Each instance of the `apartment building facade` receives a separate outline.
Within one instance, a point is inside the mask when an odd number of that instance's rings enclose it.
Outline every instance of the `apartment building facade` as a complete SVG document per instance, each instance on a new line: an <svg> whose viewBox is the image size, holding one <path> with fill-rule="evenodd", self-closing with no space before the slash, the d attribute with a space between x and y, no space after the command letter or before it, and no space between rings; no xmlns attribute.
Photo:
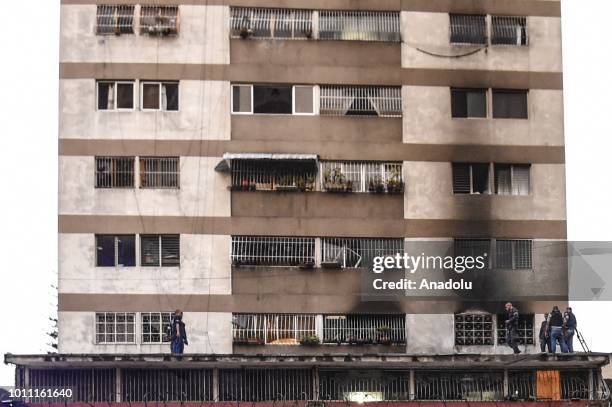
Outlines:
<svg viewBox="0 0 612 407"><path fill-rule="evenodd" d="M243 0L102 2L97 0L61 0L59 178L59 352L69 361L60 368L91 369L116 400L147 400L142 390L126 390L131 380L153 380L137 369L155 366L171 352L166 331L173 309L183 309L189 337L188 356L187 375L207 389L202 393L187 391L192 399L253 401L278 399L278 395L245 386L248 381L279 382L283 400L440 399L504 399L513 391L535 396L541 366L556 370L564 398L573 398L578 381L587 400L603 393L599 368L608 358L594 355L579 363L569 356L565 367L553 355L543 363L535 354L516 372L498 363L494 372L473 373L474 386L441 392L434 387L446 379L435 375L449 366L458 367L457 384L470 366L486 366L487 355L507 354L502 300L519 300L521 347L528 355L540 352L537 336L544 312L567 301L566 262L559 255L566 232L560 1L549 0L507 1L324 0L318 1ZM368 273L374 257L418 250L440 244L455 254L489 254L486 267L497 271L482 286L488 297L475 300L457 291L440 298L364 299L363 273ZM36 359L17 358L18 381L34 380L31 371L48 365ZM123 354L132 365L97 365L91 356L75 360L76 354L97 355L109 361ZM342 357L359 359L360 377L348 375ZM452 355L429 364L410 356ZM258 358L264 358L272 370L252 370ZM393 371L380 370L394 356ZM324 354L335 361L325 368ZM158 366L158 375L173 374ZM375 354L369 365L363 357Z"/></svg>

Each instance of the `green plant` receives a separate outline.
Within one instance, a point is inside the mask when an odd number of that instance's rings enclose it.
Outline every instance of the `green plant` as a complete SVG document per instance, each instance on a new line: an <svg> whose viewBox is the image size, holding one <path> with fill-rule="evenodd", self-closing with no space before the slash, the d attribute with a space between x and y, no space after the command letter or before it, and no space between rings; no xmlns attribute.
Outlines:
<svg viewBox="0 0 612 407"><path fill-rule="evenodd" d="M385 186L383 181L381 177L380 176L376 176L375 178L369 180L368 186L368 190L371 192L379 193L383 193L384 191Z"/></svg>
<svg viewBox="0 0 612 407"><path fill-rule="evenodd" d="M306 346L315 346L320 344L320 341L319 337L315 334L309 334L302 336L299 341L300 344Z"/></svg>
<svg viewBox="0 0 612 407"><path fill-rule="evenodd" d="M402 193L404 189L404 183L402 180L401 172L397 169L391 169L387 183L387 191L390 193Z"/></svg>

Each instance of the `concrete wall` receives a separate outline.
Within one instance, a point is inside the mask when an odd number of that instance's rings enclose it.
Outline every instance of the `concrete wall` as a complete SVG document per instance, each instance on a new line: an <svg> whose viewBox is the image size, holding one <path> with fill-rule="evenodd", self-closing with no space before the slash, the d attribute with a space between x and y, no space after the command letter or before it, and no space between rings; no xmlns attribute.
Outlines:
<svg viewBox="0 0 612 407"><path fill-rule="evenodd" d="M138 336L141 331L139 313L136 317L136 328L137 338L135 344L95 344L95 313L89 312L59 312L59 328L58 349L59 353L97 354L102 353L125 354L156 353L170 353L170 345L166 343L162 344L143 344ZM185 353L230 354L232 350L232 327L231 323L232 317L231 313L223 313L189 312L184 314L183 319L185 323L189 345L185 347ZM170 310L156 310L165 312Z"/></svg>
<svg viewBox="0 0 612 407"><path fill-rule="evenodd" d="M528 196L495 195L473 195L453 194L452 179L452 163L404 161L405 190L404 211L406 218L417 219L440 219L523 220L562 220L566 219L565 200L565 167L561 164L531 164L531 190Z"/></svg>
<svg viewBox="0 0 612 407"><path fill-rule="evenodd" d="M99 139L149 139L162 140L166 139L199 140L230 140L230 83L223 81L203 81L181 80L179 84L179 112L152 112L139 110L140 86L137 82L135 88L135 111L97 111L96 79L61 79L60 84L60 125L59 132L60 138ZM148 78L113 78L116 79L145 80Z"/></svg>
<svg viewBox="0 0 612 407"><path fill-rule="evenodd" d="M138 238L136 253L137 267L114 268L110 267L95 267L95 234L59 234L59 293L144 294L222 294L229 295L231 291L231 281L230 252L231 240L230 236L216 235L181 235L180 246L181 258L180 267L138 267L139 261Z"/></svg>
<svg viewBox="0 0 612 407"><path fill-rule="evenodd" d="M95 156L59 156L59 214L66 214L168 216L183 216L226 217L231 216L230 193L228 189L230 183L229 174L213 171L221 157L180 157L180 189L140 189L136 179L136 187L129 189L119 188L95 189ZM135 177L139 177L138 170Z"/></svg>
<svg viewBox="0 0 612 407"><path fill-rule="evenodd" d="M561 19L557 17L528 17L527 21L529 37L529 46L521 46L493 45L484 50L468 56L457 58L449 58L433 56L419 50L442 55L462 55L479 48L479 45L450 45L449 18L448 13L412 12L405 11L401 13L402 45L402 66L414 68L466 69L487 70L518 71L537 71L562 72L561 49Z"/></svg>
<svg viewBox="0 0 612 407"><path fill-rule="evenodd" d="M449 87L403 86L404 109L403 120L403 139L405 143L502 145L521 146L564 146L563 123L563 91L531 89L528 94L528 119L491 119L491 96L488 94L489 118L481 119L451 118L451 92Z"/></svg>
<svg viewBox="0 0 612 407"><path fill-rule="evenodd" d="M178 36L161 37L137 34L111 35L96 35L96 5L61 5L61 39L60 62L101 62L148 63L213 64L228 64L230 55L229 50L229 6L202 6L180 5L180 23ZM139 15L138 6L135 14ZM136 18L135 23L140 19Z"/></svg>

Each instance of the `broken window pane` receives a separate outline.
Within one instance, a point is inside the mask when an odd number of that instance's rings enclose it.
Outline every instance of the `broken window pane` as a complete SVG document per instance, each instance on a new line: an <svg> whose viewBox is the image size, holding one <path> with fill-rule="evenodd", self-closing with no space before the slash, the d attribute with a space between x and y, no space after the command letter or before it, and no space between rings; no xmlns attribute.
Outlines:
<svg viewBox="0 0 612 407"><path fill-rule="evenodd" d="M134 89L133 83L117 83L117 109L134 109Z"/></svg>
<svg viewBox="0 0 612 407"><path fill-rule="evenodd" d="M528 119L527 90L497 90L493 89L493 118Z"/></svg>
<svg viewBox="0 0 612 407"><path fill-rule="evenodd" d="M233 101L232 112L237 113L252 113L252 85L232 85L233 91L232 97Z"/></svg>
<svg viewBox="0 0 612 407"><path fill-rule="evenodd" d="M452 117L457 118L487 118L486 95L486 90L482 89L451 89L451 97Z"/></svg>
<svg viewBox="0 0 612 407"><path fill-rule="evenodd" d="M257 85L253 86L254 113L265 114L292 114L292 86Z"/></svg>
<svg viewBox="0 0 612 407"><path fill-rule="evenodd" d="M295 114L314 114L314 108L313 103L314 99L313 92L314 88L311 86L295 86L294 88L295 96L294 94L295 102Z"/></svg>
<svg viewBox="0 0 612 407"><path fill-rule="evenodd" d="M142 100L142 108L147 109L158 110L160 107L160 85L157 83L144 83L142 87L142 93L143 91Z"/></svg>

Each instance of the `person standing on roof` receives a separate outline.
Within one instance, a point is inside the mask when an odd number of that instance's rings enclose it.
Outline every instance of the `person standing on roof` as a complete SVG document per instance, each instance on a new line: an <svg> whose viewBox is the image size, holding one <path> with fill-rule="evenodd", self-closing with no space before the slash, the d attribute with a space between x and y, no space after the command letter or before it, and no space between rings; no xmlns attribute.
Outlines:
<svg viewBox="0 0 612 407"><path fill-rule="evenodd" d="M559 341L562 353L567 353L568 351L565 339L563 335L563 327L564 323L563 316L557 306L554 306L552 311L549 317L548 328L550 331L551 353L555 353L557 341Z"/></svg>
<svg viewBox="0 0 612 407"><path fill-rule="evenodd" d="M187 335L186 334L185 323L182 321L183 313L180 309L177 309L174 314L172 318L170 327L171 331L170 337L171 341L171 350L172 354L183 354L185 345L188 345Z"/></svg>
<svg viewBox="0 0 612 407"><path fill-rule="evenodd" d="M513 350L515 354L520 354L521 352L518 347L517 343L518 339L518 327L519 313L517 309L512 305L509 301L505 306L507 317L505 322L506 328L506 342Z"/></svg>
<svg viewBox="0 0 612 407"><path fill-rule="evenodd" d="M565 338L566 343L568 350L568 352L572 353L574 352L573 347L573 338L575 334L577 326L577 321L575 315L574 315L571 307L567 307L564 316L564 325L566 329Z"/></svg>

